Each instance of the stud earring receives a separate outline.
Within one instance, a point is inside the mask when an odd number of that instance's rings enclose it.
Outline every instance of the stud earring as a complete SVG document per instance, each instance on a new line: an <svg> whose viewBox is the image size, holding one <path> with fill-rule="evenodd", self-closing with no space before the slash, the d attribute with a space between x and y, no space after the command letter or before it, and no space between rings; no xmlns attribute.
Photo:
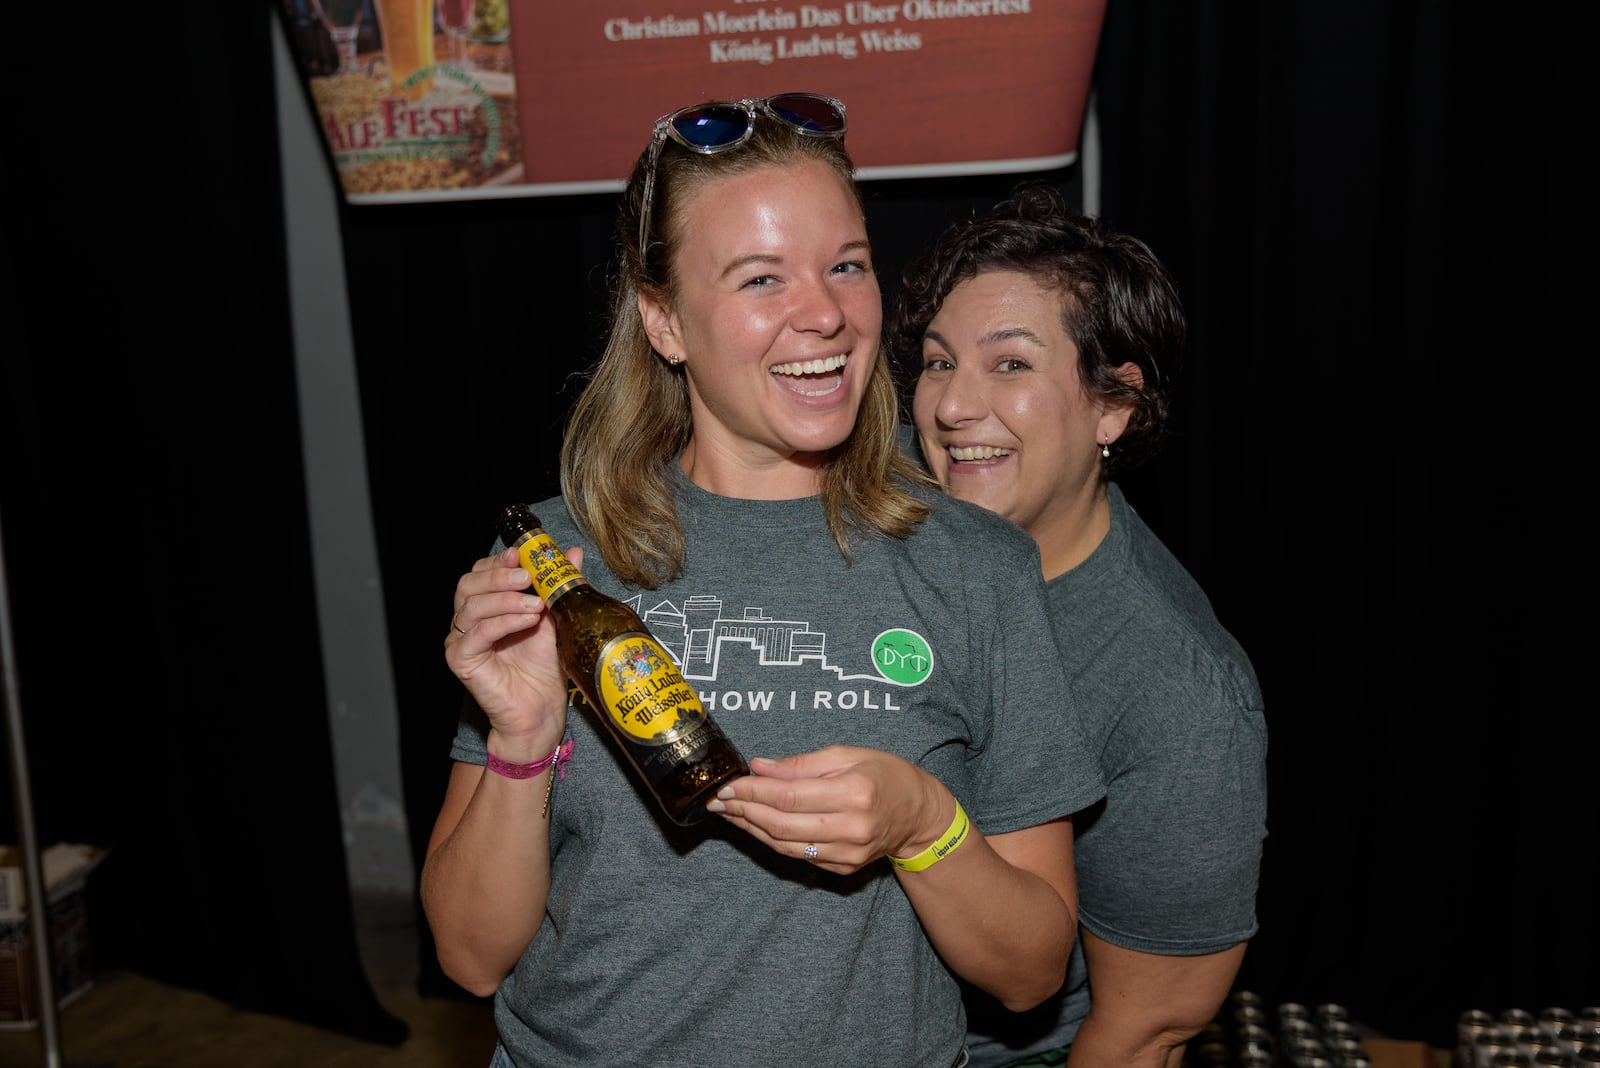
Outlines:
<svg viewBox="0 0 1600 1068"><path fill-rule="evenodd" d="M684 358L681 354L669 354L666 358L668 363L673 366L676 366L682 363Z"/></svg>

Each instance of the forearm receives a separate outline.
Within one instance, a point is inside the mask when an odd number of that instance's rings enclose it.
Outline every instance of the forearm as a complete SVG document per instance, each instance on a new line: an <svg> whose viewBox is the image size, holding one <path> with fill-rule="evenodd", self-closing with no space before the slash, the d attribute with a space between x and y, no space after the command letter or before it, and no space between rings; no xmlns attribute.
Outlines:
<svg viewBox="0 0 1600 1068"><path fill-rule="evenodd" d="M1086 1068L1113 1064L1130 1068L1180 1068L1183 1061L1188 1035L1161 1033L1151 1034L1141 1029L1137 1031L1121 1031L1115 1025L1108 1026L1103 1014L1098 1020L1093 1007L1080 1027L1070 1049L1067 1068Z"/></svg>
<svg viewBox="0 0 1600 1068"><path fill-rule="evenodd" d="M920 872L896 872L928 936L952 971L993 995L1014 1012L1033 1007L1056 992L1062 984L1075 932L1075 888L1071 876L1071 823L1064 821L988 839L974 826L963 844L937 863Z"/></svg>
<svg viewBox="0 0 1600 1068"><path fill-rule="evenodd" d="M1073 1043L1069 1066L1123 1064L1143 1068L1175 1068L1181 1062L1185 1044L1216 1016L1240 967L1247 944L1242 943L1218 953L1190 956L1171 956L1141 953L1117 947L1084 930L1081 934L1093 997L1090 1011Z"/></svg>
<svg viewBox="0 0 1600 1068"><path fill-rule="evenodd" d="M468 991L483 996L491 993L514 966L542 922L549 885L549 818L543 806L557 769L551 766L528 780L513 780L472 765L458 764L453 768L446 803L431 839L421 878L421 898L444 973ZM519 756L507 755L505 759L524 762Z"/></svg>

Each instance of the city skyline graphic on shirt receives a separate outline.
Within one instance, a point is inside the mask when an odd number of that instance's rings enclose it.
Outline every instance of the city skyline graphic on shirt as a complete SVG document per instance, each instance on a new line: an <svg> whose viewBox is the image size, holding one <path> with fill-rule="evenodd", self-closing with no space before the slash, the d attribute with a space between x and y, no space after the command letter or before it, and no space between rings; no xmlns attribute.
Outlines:
<svg viewBox="0 0 1600 1068"><path fill-rule="evenodd" d="M809 665L841 682L866 681L903 685L921 682L931 669L932 657L922 636L909 631L886 632L865 655L873 670L865 673L848 673L844 667L828 662L827 632L815 629L809 621L781 619L760 606L747 606L737 615L725 615L724 599L715 595L692 595L677 605L667 598L647 609L642 606L643 592L626 601L671 655L686 680L714 683L724 651L731 649L753 653L760 667L803 667ZM885 638L899 635L907 636L898 642Z"/></svg>

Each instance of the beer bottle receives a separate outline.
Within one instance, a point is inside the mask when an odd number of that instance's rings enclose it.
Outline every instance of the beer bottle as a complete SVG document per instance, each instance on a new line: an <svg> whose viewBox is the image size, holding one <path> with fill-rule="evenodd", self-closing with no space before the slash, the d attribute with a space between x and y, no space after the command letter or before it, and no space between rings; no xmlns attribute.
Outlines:
<svg viewBox="0 0 1600 1068"><path fill-rule="evenodd" d="M748 764L704 708L695 691L639 616L624 603L593 588L542 527L539 518L523 503L505 507L499 519L499 536L508 547L514 547L533 581L533 591L545 601L555 625L559 659L602 727L672 821L687 827L705 816L704 805L727 780L749 773Z"/></svg>

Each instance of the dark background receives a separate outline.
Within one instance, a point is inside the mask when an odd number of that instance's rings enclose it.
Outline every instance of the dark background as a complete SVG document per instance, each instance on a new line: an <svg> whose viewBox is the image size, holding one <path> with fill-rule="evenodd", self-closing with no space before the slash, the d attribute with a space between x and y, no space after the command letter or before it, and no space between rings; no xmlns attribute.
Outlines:
<svg viewBox="0 0 1600 1068"><path fill-rule="evenodd" d="M1110 1L1095 77L1102 150L1101 215L1149 242L1175 273L1192 323L1174 439L1159 462L1125 483L1134 502L1202 583L1255 662L1267 698L1271 800L1257 935L1240 980L1272 1000L1339 1001L1384 1034L1449 1046L1460 1010L1600 1004L1595 746L1559 604L1581 589L1563 550L1566 502L1529 477L1571 454L1558 435L1585 422L1568 368L1590 272L1557 273L1581 251L1577 160L1595 123L1576 96L1583 33L1568 17L1446 3ZM310 561L300 440L290 330L268 4L193 11L115 4L70 42L30 34L15 76L0 239L6 334L0 373L0 517L39 842L92 841L111 850L90 884L97 961L384 1042L398 1036L362 974L351 925ZM550 492L569 375L595 356L603 318L610 196L342 207L341 226L399 711L407 813L418 858L444 785L456 693L437 649L456 574L492 540L489 518L505 500ZM867 183L869 222L887 292L905 259L949 219L1000 198L1016 176ZM441 287L425 264L466 264L471 284ZM423 946L425 991L453 997ZM1041 176L1081 190L1078 167ZM1011 122L1048 103L1018 99Z"/></svg>

